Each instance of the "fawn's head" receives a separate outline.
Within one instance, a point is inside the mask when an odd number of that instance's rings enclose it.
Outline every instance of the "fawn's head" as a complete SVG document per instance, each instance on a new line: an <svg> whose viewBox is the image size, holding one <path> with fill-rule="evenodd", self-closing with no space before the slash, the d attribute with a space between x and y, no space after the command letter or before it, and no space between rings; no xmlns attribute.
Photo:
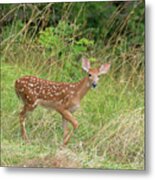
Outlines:
<svg viewBox="0 0 155 180"><path fill-rule="evenodd" d="M100 67L92 69L91 68L89 60L85 59L87 58L82 58L82 68L88 73L89 81L89 82L94 89L97 85L99 78L100 75L105 74L107 73L110 68L110 64L102 64Z"/></svg>

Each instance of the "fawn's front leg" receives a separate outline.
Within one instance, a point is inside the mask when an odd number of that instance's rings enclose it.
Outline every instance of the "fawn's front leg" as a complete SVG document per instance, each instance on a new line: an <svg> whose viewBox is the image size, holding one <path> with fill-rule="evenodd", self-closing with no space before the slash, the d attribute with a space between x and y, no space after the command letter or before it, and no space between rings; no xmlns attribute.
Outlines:
<svg viewBox="0 0 155 180"><path fill-rule="evenodd" d="M64 132L63 137L64 141L67 136L69 132L68 123L68 121L64 119L62 119L63 121L63 130Z"/></svg>
<svg viewBox="0 0 155 180"><path fill-rule="evenodd" d="M73 134L73 130L69 131L71 130L69 130L68 125L68 121L64 119L63 122L63 127L64 133L63 140L63 144L66 145L70 139L72 134ZM68 132L70 131L70 133Z"/></svg>
<svg viewBox="0 0 155 180"><path fill-rule="evenodd" d="M78 127L78 122L77 121L70 112L71 111L66 110L62 109L64 110L59 110L59 111L62 115L62 117L64 121L64 142L63 140L64 144L65 145L66 145L70 139L73 134L74 130ZM73 128L74 129L70 131L70 134L67 126L67 121L68 121L72 124Z"/></svg>

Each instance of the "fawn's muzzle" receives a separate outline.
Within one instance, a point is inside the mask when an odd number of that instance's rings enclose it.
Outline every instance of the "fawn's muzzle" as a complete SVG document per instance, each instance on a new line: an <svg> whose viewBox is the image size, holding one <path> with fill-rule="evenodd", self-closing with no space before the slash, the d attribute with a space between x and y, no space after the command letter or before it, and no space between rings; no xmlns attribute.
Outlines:
<svg viewBox="0 0 155 180"><path fill-rule="evenodd" d="M92 83L92 87L94 88L98 85L96 83Z"/></svg>

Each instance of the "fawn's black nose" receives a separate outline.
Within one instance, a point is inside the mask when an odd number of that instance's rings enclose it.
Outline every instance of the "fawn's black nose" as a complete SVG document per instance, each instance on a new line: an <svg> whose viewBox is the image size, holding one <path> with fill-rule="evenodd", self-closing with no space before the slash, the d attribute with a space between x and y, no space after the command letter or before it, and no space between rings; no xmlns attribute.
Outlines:
<svg viewBox="0 0 155 180"><path fill-rule="evenodd" d="M98 85L96 83L92 83L92 87L94 88Z"/></svg>

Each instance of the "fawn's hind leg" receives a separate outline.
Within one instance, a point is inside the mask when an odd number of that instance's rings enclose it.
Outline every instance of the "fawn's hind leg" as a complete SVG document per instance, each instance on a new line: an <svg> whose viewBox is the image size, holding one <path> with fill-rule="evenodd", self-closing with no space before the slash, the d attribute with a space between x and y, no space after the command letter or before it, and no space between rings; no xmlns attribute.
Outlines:
<svg viewBox="0 0 155 180"><path fill-rule="evenodd" d="M25 127L25 121L26 115L28 111L33 111L35 107L34 107L31 105L25 104L21 112L20 113L19 118L21 129L21 133L23 140L28 141L28 139Z"/></svg>

